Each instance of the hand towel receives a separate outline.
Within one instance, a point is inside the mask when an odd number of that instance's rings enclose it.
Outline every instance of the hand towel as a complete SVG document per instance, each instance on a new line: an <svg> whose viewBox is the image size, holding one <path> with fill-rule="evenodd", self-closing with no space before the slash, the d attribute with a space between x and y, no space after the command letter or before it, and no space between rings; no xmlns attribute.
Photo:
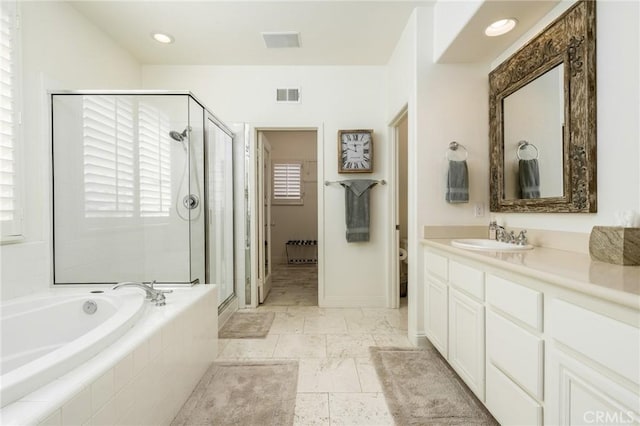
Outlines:
<svg viewBox="0 0 640 426"><path fill-rule="evenodd" d="M339 182L345 189L345 209L346 231L346 238L347 242L364 242L369 241L369 223L370 219L369 198L369 189L378 183L376 180L346 180Z"/></svg>
<svg viewBox="0 0 640 426"><path fill-rule="evenodd" d="M445 196L447 203L468 203L469 199L469 190L468 169L466 161L458 161L450 160L448 166L446 197Z"/></svg>
<svg viewBox="0 0 640 426"><path fill-rule="evenodd" d="M520 195L522 199L540 198L540 181L538 161L537 159L531 159L527 160L521 159L519 162L519 169L518 176L519 174Z"/></svg>

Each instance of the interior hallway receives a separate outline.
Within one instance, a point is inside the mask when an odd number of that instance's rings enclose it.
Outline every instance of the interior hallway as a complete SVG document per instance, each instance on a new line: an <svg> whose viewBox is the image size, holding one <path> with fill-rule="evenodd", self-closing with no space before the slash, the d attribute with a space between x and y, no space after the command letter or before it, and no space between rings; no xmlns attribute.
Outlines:
<svg viewBox="0 0 640 426"><path fill-rule="evenodd" d="M388 410L380 384L369 354L369 346L383 346L412 347L407 338L407 309L406 298L401 298L401 309L369 308L318 308L317 303L317 265L280 266L273 271L274 285L265 303L255 310L275 312L275 318L268 335L263 339L220 339L218 360L296 359L299 363L295 415L295 425L394 425L393 420Z"/></svg>
<svg viewBox="0 0 640 426"><path fill-rule="evenodd" d="M300 265L274 264L271 275L272 287L263 304L265 306L318 306L318 264Z"/></svg>

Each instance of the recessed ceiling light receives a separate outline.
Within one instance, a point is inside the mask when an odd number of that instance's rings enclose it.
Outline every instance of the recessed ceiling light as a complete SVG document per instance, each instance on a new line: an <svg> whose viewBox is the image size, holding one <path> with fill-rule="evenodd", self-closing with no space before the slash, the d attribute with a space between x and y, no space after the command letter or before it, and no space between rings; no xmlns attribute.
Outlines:
<svg viewBox="0 0 640 426"><path fill-rule="evenodd" d="M155 32L151 34L151 35L153 39L160 43L166 44L170 44L174 42L174 38L170 35L162 33L156 32Z"/></svg>
<svg viewBox="0 0 640 426"><path fill-rule="evenodd" d="M504 34L512 30L516 25L518 21L514 18L507 18L496 21L490 25L485 29L485 35L492 37L495 36L499 36Z"/></svg>

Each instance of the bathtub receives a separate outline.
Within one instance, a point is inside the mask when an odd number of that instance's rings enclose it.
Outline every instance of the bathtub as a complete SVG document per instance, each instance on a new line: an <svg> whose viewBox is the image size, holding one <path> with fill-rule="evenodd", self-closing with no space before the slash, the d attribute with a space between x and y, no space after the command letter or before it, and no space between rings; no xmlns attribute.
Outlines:
<svg viewBox="0 0 640 426"><path fill-rule="evenodd" d="M2 331L8 333L7 339L2 336L3 371L0 379L3 401L0 410L0 425L150 425L169 424L175 416L217 354L217 286L200 284L189 288L174 288L172 293L167 295L166 306L158 307L144 299L144 293L138 289L130 288L91 293L91 289L53 289L45 295L16 299L2 306ZM93 300L98 308L94 314L86 314L82 308L87 300Z"/></svg>
<svg viewBox="0 0 640 426"><path fill-rule="evenodd" d="M116 292L96 290L86 290L78 293L35 297L3 304L1 319L0 399L2 408L39 388L88 360L121 336L132 326L142 313L144 306L144 292Z"/></svg>

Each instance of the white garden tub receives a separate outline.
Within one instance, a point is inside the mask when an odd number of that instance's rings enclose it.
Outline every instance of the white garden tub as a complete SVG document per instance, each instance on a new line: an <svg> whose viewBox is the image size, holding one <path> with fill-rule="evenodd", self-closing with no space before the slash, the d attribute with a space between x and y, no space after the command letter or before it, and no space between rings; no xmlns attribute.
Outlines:
<svg viewBox="0 0 640 426"><path fill-rule="evenodd" d="M86 289L60 295L49 295L26 298L3 304L1 308L1 322L0 399L2 408L59 377L96 355L130 329L144 309L144 293L135 291L104 291Z"/></svg>
<svg viewBox="0 0 640 426"><path fill-rule="evenodd" d="M9 352L11 347L23 355L11 356L5 365L16 367L12 372L1 372L2 397L6 391L16 395L23 393L7 387L7 378L18 387L33 381L48 382L0 408L0 426L20 425L157 425L171 422L217 354L217 285L197 285L190 288L176 288L167 298L165 307L143 301L144 292L134 288L107 290L102 294L89 293L93 288L75 289L52 289L47 294L13 301L2 306L2 314L8 321L2 325L3 331L15 339L2 353ZM85 314L82 307L88 299L94 300L99 308L93 316ZM117 338L112 334L108 337L115 323L127 324L129 313L132 324L122 326L123 334ZM66 359L61 363L70 368L66 373L53 373L60 359ZM88 332L91 322L100 318L100 311L104 316L105 321ZM75 355L76 348L86 346L86 361ZM42 337L43 343L27 347L32 335ZM31 353L46 352L45 346L51 346L51 352L31 360ZM42 311L50 311L51 318L36 321ZM71 343L58 347L56 342L69 339ZM86 333L74 339L72 329L79 334ZM32 370L41 372L31 378Z"/></svg>

